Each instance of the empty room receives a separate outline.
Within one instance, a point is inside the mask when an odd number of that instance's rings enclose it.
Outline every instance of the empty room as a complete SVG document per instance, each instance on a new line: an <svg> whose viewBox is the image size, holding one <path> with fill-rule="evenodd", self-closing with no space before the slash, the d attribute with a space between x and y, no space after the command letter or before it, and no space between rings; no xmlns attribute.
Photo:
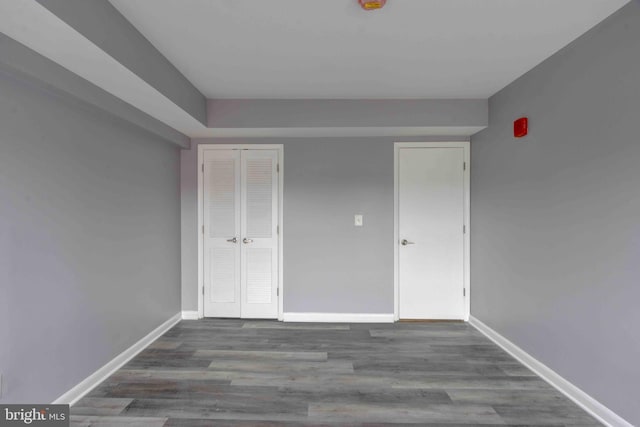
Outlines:
<svg viewBox="0 0 640 427"><path fill-rule="evenodd" d="M640 426L640 285L640 0L0 0L0 426L265 426Z"/></svg>

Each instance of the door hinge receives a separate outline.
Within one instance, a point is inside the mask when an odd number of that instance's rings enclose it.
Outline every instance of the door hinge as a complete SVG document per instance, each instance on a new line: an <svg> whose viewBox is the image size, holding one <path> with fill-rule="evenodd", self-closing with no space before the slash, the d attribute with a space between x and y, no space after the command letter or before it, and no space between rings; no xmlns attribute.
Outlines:
<svg viewBox="0 0 640 427"><path fill-rule="evenodd" d="M202 234L206 233L205 232L205 227L206 226L202 225Z"/></svg>
<svg viewBox="0 0 640 427"><path fill-rule="evenodd" d="M276 232L277 230L277 235L279 235L279 225L277 225L277 229Z"/></svg>
<svg viewBox="0 0 640 427"><path fill-rule="evenodd" d="M466 225L463 225L463 234L466 234Z"/></svg>
<svg viewBox="0 0 640 427"><path fill-rule="evenodd" d="M204 297L205 293L205 289L203 285L202 290L202 294Z"/></svg>
<svg viewBox="0 0 640 427"><path fill-rule="evenodd" d="M463 170L466 170L466 162L463 162Z"/></svg>
<svg viewBox="0 0 640 427"><path fill-rule="evenodd" d="M202 164L201 166L201 170L204 174L204 164Z"/></svg>
<svg viewBox="0 0 640 427"><path fill-rule="evenodd" d="M277 288L277 296L279 296L279 288Z"/></svg>
<svg viewBox="0 0 640 427"><path fill-rule="evenodd" d="M463 296L467 297L466 296L466 288L463 288Z"/></svg>
<svg viewBox="0 0 640 427"><path fill-rule="evenodd" d="M280 168L279 167L279 163L278 165L277 163L276 168L277 173L279 173Z"/></svg>

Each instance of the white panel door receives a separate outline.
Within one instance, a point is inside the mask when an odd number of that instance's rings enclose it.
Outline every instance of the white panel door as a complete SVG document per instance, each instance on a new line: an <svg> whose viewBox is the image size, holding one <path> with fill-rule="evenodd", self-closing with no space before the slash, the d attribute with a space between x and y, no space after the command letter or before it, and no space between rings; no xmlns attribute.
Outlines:
<svg viewBox="0 0 640 427"><path fill-rule="evenodd" d="M204 228L203 252L204 256L204 317L240 317L241 311L240 284L241 267L240 258L241 247L240 242L240 195L241 183L240 176L241 166L239 150L206 150L204 154L203 218Z"/></svg>
<svg viewBox="0 0 640 427"><path fill-rule="evenodd" d="M453 147L449 148L403 148L399 150L398 216L399 256L398 260L399 282L399 319L463 319L465 314L464 295L464 236L463 232L465 199L464 178L464 148Z"/></svg>
<svg viewBox="0 0 640 427"><path fill-rule="evenodd" d="M278 229L278 179L277 174L278 150L243 150L242 155L242 171L241 222L242 237L241 262L242 267L241 282L241 318L278 318Z"/></svg>
<svg viewBox="0 0 640 427"><path fill-rule="evenodd" d="M265 150L212 149L203 151L203 217L204 317L278 318L278 191L278 150Z"/></svg>

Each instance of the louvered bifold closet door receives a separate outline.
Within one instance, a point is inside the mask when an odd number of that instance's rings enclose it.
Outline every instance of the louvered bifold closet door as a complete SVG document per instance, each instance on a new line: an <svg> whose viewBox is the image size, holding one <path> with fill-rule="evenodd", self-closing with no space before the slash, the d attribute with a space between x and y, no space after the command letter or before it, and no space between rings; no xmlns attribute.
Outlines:
<svg viewBox="0 0 640 427"><path fill-rule="evenodd" d="M240 215L241 203L240 197L241 181L240 177L241 167L240 150L205 150L204 155L204 264L204 316L209 317L240 317L241 311L240 281L241 271Z"/></svg>
<svg viewBox="0 0 640 427"><path fill-rule="evenodd" d="M241 228L243 236L241 258L242 269L241 278L241 291L242 297L241 318L278 318L278 238L277 234L278 206L278 183L277 174L278 150L243 150L242 155Z"/></svg>

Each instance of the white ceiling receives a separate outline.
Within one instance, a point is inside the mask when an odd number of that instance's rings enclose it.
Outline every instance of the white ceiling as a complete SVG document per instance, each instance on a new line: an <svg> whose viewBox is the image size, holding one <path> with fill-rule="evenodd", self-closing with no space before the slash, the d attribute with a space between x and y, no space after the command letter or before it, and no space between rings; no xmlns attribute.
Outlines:
<svg viewBox="0 0 640 427"><path fill-rule="evenodd" d="M109 0L131 22L197 87L209 98L487 98L573 40L628 2L628 0L388 0L384 10L365 12L352 0Z"/></svg>

